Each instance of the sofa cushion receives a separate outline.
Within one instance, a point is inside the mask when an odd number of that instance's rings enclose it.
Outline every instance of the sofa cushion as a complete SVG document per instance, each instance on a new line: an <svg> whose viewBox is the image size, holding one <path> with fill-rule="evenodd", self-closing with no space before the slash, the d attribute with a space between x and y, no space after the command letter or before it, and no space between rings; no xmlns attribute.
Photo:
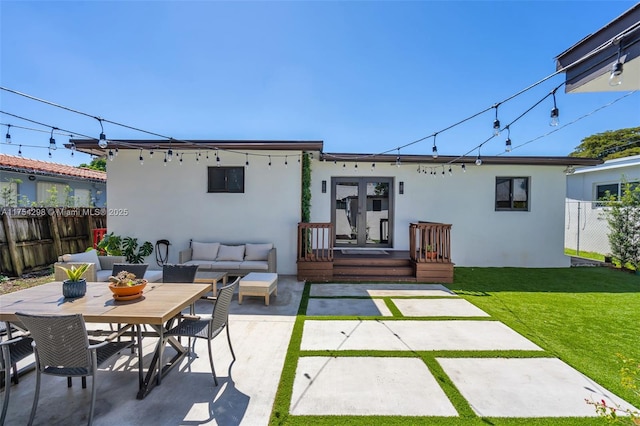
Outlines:
<svg viewBox="0 0 640 426"><path fill-rule="evenodd" d="M208 260L212 261L216 259L220 245L220 243L204 243L200 242L192 241L191 245L192 249L192 260Z"/></svg>
<svg viewBox="0 0 640 426"><path fill-rule="evenodd" d="M240 266L242 262L234 261L216 261L212 263L211 269L220 271L221 270L236 270L240 269Z"/></svg>
<svg viewBox="0 0 640 426"><path fill-rule="evenodd" d="M101 271L96 271L96 278L98 282L107 282L109 281L109 277L113 274L111 270L99 270Z"/></svg>
<svg viewBox="0 0 640 426"><path fill-rule="evenodd" d="M78 263L76 262L90 263L94 263L96 271L99 272L102 268L98 256L97 252L94 248L90 250L85 252L73 254L66 254L62 256L64 262L71 262Z"/></svg>
<svg viewBox="0 0 640 426"><path fill-rule="evenodd" d="M261 270L268 271L268 266L269 266L267 261L248 261L246 260L240 263L240 269L247 270Z"/></svg>
<svg viewBox="0 0 640 426"><path fill-rule="evenodd" d="M162 282L162 270L147 270L144 275L144 279L145 279L149 282Z"/></svg>
<svg viewBox="0 0 640 426"><path fill-rule="evenodd" d="M266 243L264 244L246 244L245 255L245 261L267 261L269 252L272 249L273 245L272 243Z"/></svg>
<svg viewBox="0 0 640 426"><path fill-rule="evenodd" d="M212 266L213 261L207 260L191 260L184 263L186 265L197 265L201 266L202 269L210 269Z"/></svg>
<svg viewBox="0 0 640 426"><path fill-rule="evenodd" d="M227 246L229 245L220 245L217 256L216 261L235 261L240 262L244 260L245 249L245 245Z"/></svg>

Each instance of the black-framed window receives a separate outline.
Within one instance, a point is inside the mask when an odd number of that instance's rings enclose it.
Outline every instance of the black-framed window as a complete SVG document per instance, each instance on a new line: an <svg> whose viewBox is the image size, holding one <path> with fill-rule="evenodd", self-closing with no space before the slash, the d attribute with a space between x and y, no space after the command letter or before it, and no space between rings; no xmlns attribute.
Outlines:
<svg viewBox="0 0 640 426"><path fill-rule="evenodd" d="M208 187L207 192L212 193L244 193L244 167L208 167Z"/></svg>
<svg viewBox="0 0 640 426"><path fill-rule="evenodd" d="M496 211L529 211L530 205L529 196L530 186L529 188L530 179L527 177L496 177L495 206Z"/></svg>

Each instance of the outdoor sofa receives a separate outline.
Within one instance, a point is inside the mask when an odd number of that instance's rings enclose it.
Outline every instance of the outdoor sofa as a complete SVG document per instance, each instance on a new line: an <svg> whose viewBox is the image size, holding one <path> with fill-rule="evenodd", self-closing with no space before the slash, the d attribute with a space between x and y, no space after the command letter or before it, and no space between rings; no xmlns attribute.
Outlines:
<svg viewBox="0 0 640 426"><path fill-rule="evenodd" d="M125 256L99 256L95 248L85 252L73 254L67 254L60 256L54 266L55 281L62 281L68 278L65 271L57 266L61 266L68 268L74 265L79 265L85 263L89 263L89 267L83 276L89 282L107 282L112 274L114 264L119 263L127 263ZM162 281L162 270L152 270L148 269L143 276L149 282L157 282Z"/></svg>
<svg viewBox="0 0 640 426"><path fill-rule="evenodd" d="M189 248L179 252L179 264L199 264L199 271L227 272L230 276L243 276L251 272L265 272L276 273L277 264L276 249L272 243L262 243L228 244L216 242L199 242L191 240Z"/></svg>

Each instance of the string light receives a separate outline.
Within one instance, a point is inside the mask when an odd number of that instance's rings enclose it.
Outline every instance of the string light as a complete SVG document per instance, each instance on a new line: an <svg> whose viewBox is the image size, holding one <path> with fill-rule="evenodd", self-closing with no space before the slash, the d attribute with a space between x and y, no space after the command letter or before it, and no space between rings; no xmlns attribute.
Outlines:
<svg viewBox="0 0 640 426"><path fill-rule="evenodd" d="M10 130L11 125L9 123L7 126L7 132L5 137L5 141L7 144L11 144L12 143L11 139Z"/></svg>
<svg viewBox="0 0 640 426"><path fill-rule="evenodd" d="M287 156L285 156L285 160L284 163L285 167L288 167L288 161Z"/></svg>
<svg viewBox="0 0 640 426"><path fill-rule="evenodd" d="M553 107L550 114L550 120L549 124L554 127L559 125L559 110L557 107L556 102L556 98L555 94L557 89L552 90L553 102Z"/></svg>
<svg viewBox="0 0 640 426"><path fill-rule="evenodd" d="M22 145L19 145L18 155L21 156L22 156L22 152L21 149ZM50 154L50 151L49 152Z"/></svg>
<svg viewBox="0 0 640 426"><path fill-rule="evenodd" d="M480 147L478 147L478 153L477 157L475 161L475 163L477 166L481 166L482 165L482 161L480 153Z"/></svg>
<svg viewBox="0 0 640 426"><path fill-rule="evenodd" d="M142 153L142 149L140 149L139 155L139 159L140 165L143 165L144 163L144 159Z"/></svg>
<svg viewBox="0 0 640 426"><path fill-rule="evenodd" d="M622 47L622 43L620 40L616 61L611 70L609 80L609 85L613 87L617 86L622 84L623 80L623 64L620 59L621 55Z"/></svg>
<svg viewBox="0 0 640 426"><path fill-rule="evenodd" d="M166 161L171 162L173 157L173 152L171 148L169 148L165 156Z"/></svg>
<svg viewBox="0 0 640 426"><path fill-rule="evenodd" d="M508 133L507 138L505 142L505 151L507 152L511 152L512 147L512 143L510 137L510 126L506 126L507 131Z"/></svg>
<svg viewBox="0 0 640 426"><path fill-rule="evenodd" d="M110 149L108 152L108 157L109 161L113 161L114 155L113 151Z"/></svg>
<svg viewBox="0 0 640 426"><path fill-rule="evenodd" d="M437 134L436 132L433 136L433 143L432 152L432 156L435 160L438 156L438 152L436 144L436 138Z"/></svg>
<svg viewBox="0 0 640 426"><path fill-rule="evenodd" d="M466 168L465 164L461 164L461 168L464 174L465 172L466 174Z"/></svg>
<svg viewBox="0 0 640 426"><path fill-rule="evenodd" d="M375 163L375 162L371 164L371 169L372 173L374 171L376 166Z"/></svg>
<svg viewBox="0 0 640 426"><path fill-rule="evenodd" d="M167 157L167 153L165 153L164 156L163 164L166 168L168 160Z"/></svg>
<svg viewBox="0 0 640 426"><path fill-rule="evenodd" d="M452 168L450 164L448 171L449 175L452 176Z"/></svg>
<svg viewBox="0 0 640 426"><path fill-rule="evenodd" d="M498 118L498 108L500 104L501 103L497 103L492 107L495 108L495 119L493 123L493 132L494 136L498 136L500 132L500 122Z"/></svg>
<svg viewBox="0 0 640 426"><path fill-rule="evenodd" d="M102 124L102 119L98 117L94 117L99 121L101 128L101 132L99 136L99 140L98 143L99 147L103 149L107 147L108 146L108 142L104 133L103 122Z"/></svg>
<svg viewBox="0 0 640 426"><path fill-rule="evenodd" d="M52 155L51 148L49 148L48 155L49 158L52 158Z"/></svg>
<svg viewBox="0 0 640 426"><path fill-rule="evenodd" d="M49 142L49 149L52 150L56 150L57 148L55 139L53 137L53 131L58 129L54 127L52 127Z"/></svg>
<svg viewBox="0 0 640 426"><path fill-rule="evenodd" d="M271 169L272 163L271 156L270 154L268 157L269 161L268 162L268 167L270 171Z"/></svg>
<svg viewBox="0 0 640 426"><path fill-rule="evenodd" d="M248 153L245 153L245 160L246 158L245 165L247 167L249 167Z"/></svg>
<svg viewBox="0 0 640 426"><path fill-rule="evenodd" d="M221 166L221 159L220 159L218 150L216 148L216 166L219 167Z"/></svg>
<svg viewBox="0 0 640 426"><path fill-rule="evenodd" d="M401 164L400 152L400 148L397 148L396 167L397 166L399 168Z"/></svg>

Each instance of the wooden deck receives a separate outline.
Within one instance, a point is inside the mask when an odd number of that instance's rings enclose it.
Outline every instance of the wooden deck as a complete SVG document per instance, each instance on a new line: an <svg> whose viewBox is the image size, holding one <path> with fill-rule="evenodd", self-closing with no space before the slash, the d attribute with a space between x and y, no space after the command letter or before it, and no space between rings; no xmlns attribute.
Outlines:
<svg viewBox="0 0 640 426"><path fill-rule="evenodd" d="M451 225L427 222L410 223L410 250L374 249L366 249L344 246L334 247L332 225L327 223L300 223L298 227L298 248L297 267L299 280L322 282L340 281L347 282L401 282L452 283L454 267L450 255L450 231Z"/></svg>

